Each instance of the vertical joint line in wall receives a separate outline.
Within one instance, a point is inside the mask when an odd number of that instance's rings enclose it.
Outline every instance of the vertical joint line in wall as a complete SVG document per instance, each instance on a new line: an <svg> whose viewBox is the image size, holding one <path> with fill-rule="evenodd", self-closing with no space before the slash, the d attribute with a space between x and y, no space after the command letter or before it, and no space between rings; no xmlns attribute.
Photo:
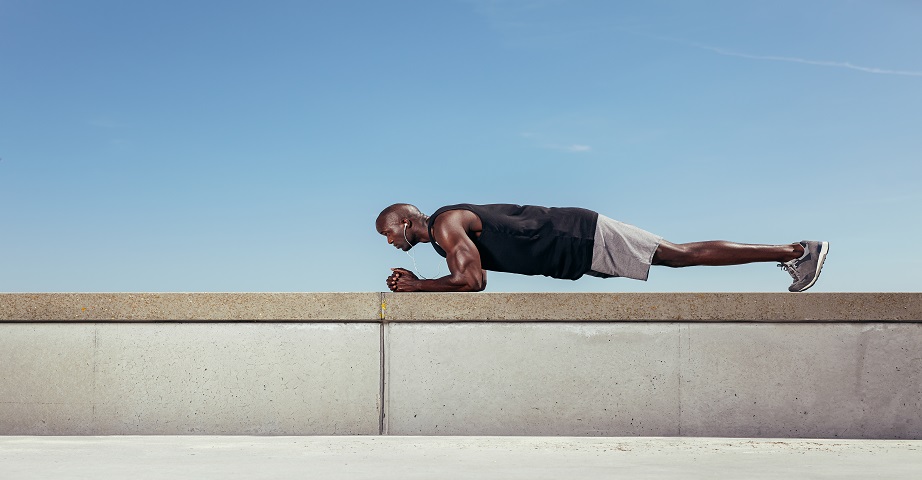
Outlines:
<svg viewBox="0 0 922 480"><path fill-rule="evenodd" d="M678 436L682 436L683 404L683 392L684 388L683 377L683 367L686 363L683 357L688 347L687 342L687 338L683 338L689 334L687 324L679 324L679 340L678 357L679 361L677 366L678 372Z"/></svg>
<svg viewBox="0 0 922 480"><path fill-rule="evenodd" d="M387 370L386 333L387 329L386 320L386 300L385 293L379 293L380 307L380 342L379 347L380 361L379 384L380 411L379 418L379 435L387 435L387 416L388 404L386 384L387 380Z"/></svg>
<svg viewBox="0 0 922 480"><path fill-rule="evenodd" d="M99 323L93 323L93 370L92 375L93 387L91 399L91 421L89 431L90 429L91 434L97 434L96 414L97 392L97 379L98 357L98 337Z"/></svg>

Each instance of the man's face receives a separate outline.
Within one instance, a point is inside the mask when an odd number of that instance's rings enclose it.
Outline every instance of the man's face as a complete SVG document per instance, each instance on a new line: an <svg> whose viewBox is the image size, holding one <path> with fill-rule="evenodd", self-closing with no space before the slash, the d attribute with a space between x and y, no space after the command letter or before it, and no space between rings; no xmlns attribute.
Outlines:
<svg viewBox="0 0 922 480"><path fill-rule="evenodd" d="M383 222L376 225L376 227L379 233L387 238L388 243L401 250L407 251L413 246L407 242L404 231L404 223L382 224Z"/></svg>

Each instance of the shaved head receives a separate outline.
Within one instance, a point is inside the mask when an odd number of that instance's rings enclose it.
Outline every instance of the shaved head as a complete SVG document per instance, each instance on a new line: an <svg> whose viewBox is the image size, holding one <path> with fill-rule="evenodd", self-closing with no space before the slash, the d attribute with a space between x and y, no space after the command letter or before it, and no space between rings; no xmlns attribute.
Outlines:
<svg viewBox="0 0 922 480"><path fill-rule="evenodd" d="M423 215L418 208L413 205L404 203L396 203L384 209L378 216L376 222L377 226L389 225L399 223L401 219L406 218L417 219L423 217Z"/></svg>
<svg viewBox="0 0 922 480"><path fill-rule="evenodd" d="M421 212L418 208L410 204L398 203L385 208L378 216L376 220L376 231L388 238L388 243L397 248L407 251L420 241L429 242L429 236L427 223L428 217Z"/></svg>

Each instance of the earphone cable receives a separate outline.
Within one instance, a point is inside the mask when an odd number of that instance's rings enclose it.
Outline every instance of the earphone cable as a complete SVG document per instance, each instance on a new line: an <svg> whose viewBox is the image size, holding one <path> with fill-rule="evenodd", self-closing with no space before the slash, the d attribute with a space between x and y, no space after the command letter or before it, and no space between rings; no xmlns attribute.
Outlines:
<svg viewBox="0 0 922 480"><path fill-rule="evenodd" d="M410 253L409 250L404 251L411 259L414 266L415 274L421 279L426 280L430 279L421 274L421 271L418 266L414 256ZM412 248L413 246L409 241L406 234L406 230L408 225L405 222L403 234L408 245ZM437 270L436 277L440 274L440 266L437 266Z"/></svg>

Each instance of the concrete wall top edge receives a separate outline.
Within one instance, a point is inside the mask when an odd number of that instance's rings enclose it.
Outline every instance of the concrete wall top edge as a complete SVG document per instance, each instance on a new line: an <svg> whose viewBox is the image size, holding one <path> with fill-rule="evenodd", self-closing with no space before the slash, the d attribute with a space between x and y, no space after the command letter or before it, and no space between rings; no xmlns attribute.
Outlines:
<svg viewBox="0 0 922 480"><path fill-rule="evenodd" d="M137 292L132 293L0 293L0 321L309 321L380 322L381 293L157 293Z"/></svg>
<svg viewBox="0 0 922 480"><path fill-rule="evenodd" d="M655 321L796 322L866 322L922 321L922 293L826 293L802 294L780 293L502 293L451 294L437 293L412 294L384 293L385 317L387 321Z"/></svg>
<svg viewBox="0 0 922 480"><path fill-rule="evenodd" d="M583 322L588 321L642 322L648 321L713 322L922 322L922 293L545 293L288 293L0 293L0 322L58 321L247 321L368 322L547 321Z"/></svg>

